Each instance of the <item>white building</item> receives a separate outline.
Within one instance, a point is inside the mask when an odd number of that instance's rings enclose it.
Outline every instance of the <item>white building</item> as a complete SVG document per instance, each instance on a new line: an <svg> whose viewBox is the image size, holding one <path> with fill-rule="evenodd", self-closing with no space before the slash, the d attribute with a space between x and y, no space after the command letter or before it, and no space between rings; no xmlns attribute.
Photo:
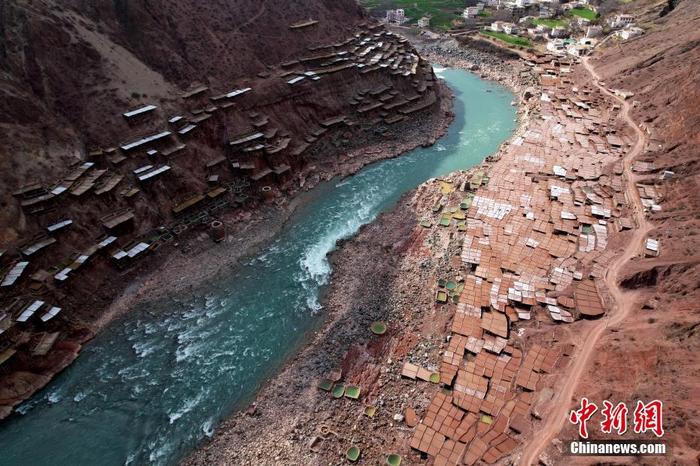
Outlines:
<svg viewBox="0 0 700 466"><path fill-rule="evenodd" d="M634 23L634 16L627 14L619 14L614 16L610 23L612 28L623 28L630 25Z"/></svg>
<svg viewBox="0 0 700 466"><path fill-rule="evenodd" d="M520 33L520 28L516 25L512 23L506 23L502 25L503 32L513 35Z"/></svg>
<svg viewBox="0 0 700 466"><path fill-rule="evenodd" d="M463 17L468 19L476 17L482 10L483 12L484 4L480 3L475 6L466 7L463 13Z"/></svg>
<svg viewBox="0 0 700 466"><path fill-rule="evenodd" d="M528 28L527 30L527 34L530 38L535 39L540 39L544 37L544 34L536 29L537 28Z"/></svg>
<svg viewBox="0 0 700 466"><path fill-rule="evenodd" d="M623 40L626 40L643 35L645 31L641 28L633 26L629 26L622 30L617 33Z"/></svg>
<svg viewBox="0 0 700 466"><path fill-rule="evenodd" d="M490 30L494 32L501 32L503 31L503 27L505 23L502 21L494 21L490 26Z"/></svg>
<svg viewBox="0 0 700 466"><path fill-rule="evenodd" d="M417 22L418 27L421 28L425 28L429 26L430 18L428 17L421 17Z"/></svg>
<svg viewBox="0 0 700 466"><path fill-rule="evenodd" d="M591 26L587 27L585 36L588 38L592 38L601 36L603 32L603 28L601 26L593 25L595 26Z"/></svg>
<svg viewBox="0 0 700 466"><path fill-rule="evenodd" d="M579 44L571 44L566 49L567 53L573 56L579 57L587 55L591 49L591 47L587 45Z"/></svg>
<svg viewBox="0 0 700 466"><path fill-rule="evenodd" d="M566 47L565 43L563 39L555 39L548 41L546 48L551 53L559 55L564 55L566 52Z"/></svg>
<svg viewBox="0 0 700 466"><path fill-rule="evenodd" d="M392 23L401 24L406 21L404 9L397 9L393 10L387 10L386 15L386 19L385 17L387 23Z"/></svg>

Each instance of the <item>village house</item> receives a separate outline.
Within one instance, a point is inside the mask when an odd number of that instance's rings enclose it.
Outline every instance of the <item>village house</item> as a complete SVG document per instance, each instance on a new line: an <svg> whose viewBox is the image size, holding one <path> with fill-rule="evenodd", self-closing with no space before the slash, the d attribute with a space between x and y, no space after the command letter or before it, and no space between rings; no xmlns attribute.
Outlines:
<svg viewBox="0 0 700 466"><path fill-rule="evenodd" d="M568 54L577 57L581 57L587 55L591 49L591 45L582 44L571 44L567 46L566 51Z"/></svg>
<svg viewBox="0 0 700 466"><path fill-rule="evenodd" d="M566 52L566 45L563 39L554 39L549 41L548 42L546 48L551 53L558 55L564 55Z"/></svg>
<svg viewBox="0 0 700 466"><path fill-rule="evenodd" d="M489 27L491 31L496 32L503 32L503 27L505 23L506 22L500 21L496 21L492 23L491 23L490 27Z"/></svg>
<svg viewBox="0 0 700 466"><path fill-rule="evenodd" d="M503 26L503 32L507 33L508 34L515 35L519 33L520 32L520 28L515 24L511 23L505 23Z"/></svg>
<svg viewBox="0 0 700 466"><path fill-rule="evenodd" d="M617 31L617 35L624 40L626 40L643 35L644 31L642 28L634 26L629 26L619 31Z"/></svg>
<svg viewBox="0 0 700 466"><path fill-rule="evenodd" d="M569 33L567 28L562 26L558 26L553 28L549 34L550 39L551 38L565 38L569 36Z"/></svg>
<svg viewBox="0 0 700 466"><path fill-rule="evenodd" d="M615 29L623 28L633 24L634 22L634 16L627 14L619 14L614 16L610 22L610 26Z"/></svg>
<svg viewBox="0 0 700 466"><path fill-rule="evenodd" d="M592 26L588 26L586 30L586 34L585 37L590 38L598 37L602 35L603 33L603 28L600 26L594 25Z"/></svg>
<svg viewBox="0 0 700 466"><path fill-rule="evenodd" d="M589 19L581 17L577 17L575 20L575 22L579 27L584 28L588 27L591 21Z"/></svg>
<svg viewBox="0 0 700 466"><path fill-rule="evenodd" d="M424 16L417 21L417 26L420 28L425 28L429 26L430 21L430 17Z"/></svg>
<svg viewBox="0 0 700 466"><path fill-rule="evenodd" d="M397 9L393 10L387 10L385 19L387 23L403 24L406 20L405 13L404 9Z"/></svg>
<svg viewBox="0 0 700 466"><path fill-rule="evenodd" d="M476 17L484 8L484 4L479 2L476 6L472 6L464 8L463 17L468 19Z"/></svg>
<svg viewBox="0 0 700 466"><path fill-rule="evenodd" d="M534 28L530 28L526 31L530 37L534 39L542 39L546 37L550 33L551 29L547 26L543 25L539 25Z"/></svg>

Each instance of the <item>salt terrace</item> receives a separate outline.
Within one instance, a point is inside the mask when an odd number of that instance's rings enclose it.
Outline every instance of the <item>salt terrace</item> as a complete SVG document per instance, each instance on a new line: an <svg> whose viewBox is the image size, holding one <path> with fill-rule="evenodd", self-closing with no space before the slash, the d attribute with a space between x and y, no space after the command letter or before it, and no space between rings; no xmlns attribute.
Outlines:
<svg viewBox="0 0 700 466"><path fill-rule="evenodd" d="M600 276L600 265L611 258L605 253L610 229L632 228L631 218L622 217L625 201L620 163L628 138L616 132L612 104L592 88L574 88L563 68L547 62L532 66L532 72L541 77L542 92L538 104L530 108L529 123L497 157L498 161L485 165L488 175L481 169L453 182L474 193L456 190L444 196L432 215L440 218L439 223L424 217L422 227L455 229L455 234L462 234L461 267L463 289L447 307L452 314L449 342L439 363L440 389L434 396L420 424L415 428L410 447L435 458L435 464L475 464L480 461L490 464L513 452L519 445L522 433L530 421L530 412L537 392L545 387L543 376L554 371L563 349L532 344L525 348L513 334L518 322L530 320L539 311L558 324L603 315L606 309L593 278ZM467 216L455 216L451 203L460 206Z"/></svg>
<svg viewBox="0 0 700 466"><path fill-rule="evenodd" d="M410 354L400 363L402 382L391 388L383 384L379 391L387 390L421 411L421 393L432 396L420 420L410 421L407 410L406 423L411 429L410 448L433 459L435 465L493 463L515 452L531 430L536 405L551 396L554 373L569 357L573 345L556 345L549 339L534 341L521 336L530 319L553 326L571 324L580 319L601 317L606 312L605 297L596 282L614 253L606 248L611 233L635 227L627 213L621 159L629 143L627 135L617 133L617 108L593 87L575 88L569 76L571 69L550 56L531 64L529 72L540 79L541 93L527 103L527 121L511 142L477 168L424 185L421 196L438 201L420 211L418 230L429 230L442 239L430 241L436 258L457 240L457 276L452 280L439 279L435 293L436 308L449 314L449 329L436 359L417 361ZM650 255L660 246L651 237L645 245Z"/></svg>

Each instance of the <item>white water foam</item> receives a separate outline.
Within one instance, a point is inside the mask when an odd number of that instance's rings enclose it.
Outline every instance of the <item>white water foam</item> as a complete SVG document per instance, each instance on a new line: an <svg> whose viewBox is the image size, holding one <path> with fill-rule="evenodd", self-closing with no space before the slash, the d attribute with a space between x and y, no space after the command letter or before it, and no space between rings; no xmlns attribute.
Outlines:
<svg viewBox="0 0 700 466"><path fill-rule="evenodd" d="M202 430L205 435L205 436L210 438L212 437L214 432L214 428L213 426L214 422L213 419L209 419L202 424Z"/></svg>
<svg viewBox="0 0 700 466"><path fill-rule="evenodd" d="M169 419L169 423L172 424L186 414L193 410L201 402L204 397L204 392L200 392L193 398L186 398L182 406L173 412L168 414Z"/></svg>
<svg viewBox="0 0 700 466"><path fill-rule="evenodd" d="M58 391L54 391L47 395L47 400L50 404L54 404L60 402L62 398L62 396Z"/></svg>
<svg viewBox="0 0 700 466"><path fill-rule="evenodd" d="M362 225L369 223L372 219L372 210L376 203L376 196L373 190L368 190L360 204L346 222L337 224L337 227L329 231L310 247L305 250L299 262L302 271L298 278L306 292L306 304L312 311L316 312L323 308L318 299L318 287L327 284L331 273L331 269L327 254L334 250L338 241L354 235ZM352 212L352 206L346 210Z"/></svg>

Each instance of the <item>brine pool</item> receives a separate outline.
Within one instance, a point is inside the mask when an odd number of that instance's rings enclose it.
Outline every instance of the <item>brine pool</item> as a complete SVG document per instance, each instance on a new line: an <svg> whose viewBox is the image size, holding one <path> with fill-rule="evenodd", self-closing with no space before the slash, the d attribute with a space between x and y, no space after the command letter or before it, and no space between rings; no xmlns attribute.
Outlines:
<svg viewBox="0 0 700 466"><path fill-rule="evenodd" d="M220 421L252 400L256 392L303 344L311 333L324 321L324 310L318 302L331 272L326 256L340 239L350 237L384 210L390 209L403 193L431 178L474 166L494 151L515 130L516 109L510 104L514 97L507 89L464 71L436 67L436 73L455 91L455 119L444 137L430 148L419 148L397 158L374 163L344 181L332 180L314 189L283 231L258 255L248 258L237 269L197 288L195 292L143 304L112 324L84 348L78 359L48 386L18 408L17 413L0 425L0 466L7 466L176 464L212 432Z"/></svg>

